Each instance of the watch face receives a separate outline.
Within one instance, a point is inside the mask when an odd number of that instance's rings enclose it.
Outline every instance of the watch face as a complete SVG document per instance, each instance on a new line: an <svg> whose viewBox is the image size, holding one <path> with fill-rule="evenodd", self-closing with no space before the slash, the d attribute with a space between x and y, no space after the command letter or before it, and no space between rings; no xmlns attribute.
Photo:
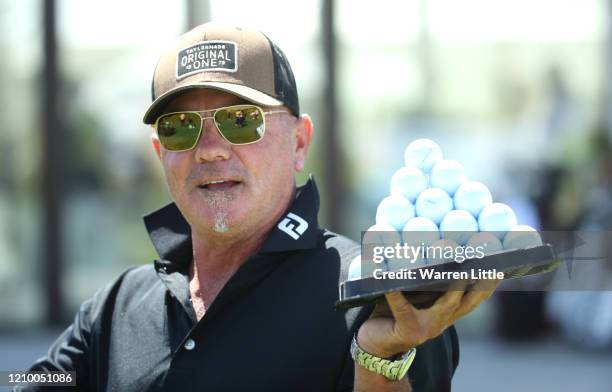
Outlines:
<svg viewBox="0 0 612 392"><path fill-rule="evenodd" d="M371 371L381 375L393 381L395 381L405 377L416 355L416 349L412 348L399 359L394 361L376 357L362 350L357 343L354 336L350 348L351 355L355 363ZM381 369L381 361L386 363L388 367ZM375 363L379 366L370 366L373 364L372 359L375 359Z"/></svg>
<svg viewBox="0 0 612 392"><path fill-rule="evenodd" d="M415 349L411 349L406 355L404 360L400 367L400 369L398 373L398 378L396 379L400 379L404 377L408 371L415 357L416 351Z"/></svg>

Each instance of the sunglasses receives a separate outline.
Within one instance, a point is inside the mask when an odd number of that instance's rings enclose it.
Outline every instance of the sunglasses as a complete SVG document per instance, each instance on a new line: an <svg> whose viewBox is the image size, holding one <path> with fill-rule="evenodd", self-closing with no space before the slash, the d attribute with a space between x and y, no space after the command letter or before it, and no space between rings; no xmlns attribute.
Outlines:
<svg viewBox="0 0 612 392"><path fill-rule="evenodd" d="M154 126L161 144L168 151L185 151L193 149L197 144L202 132L204 120L213 119L216 128L222 137L232 145L244 145L258 142L265 136L265 114L289 113L285 110L264 110L257 106L247 104L245 105L236 105L203 111L183 111L164 114L157 118ZM212 116L207 118L201 114L213 112Z"/></svg>

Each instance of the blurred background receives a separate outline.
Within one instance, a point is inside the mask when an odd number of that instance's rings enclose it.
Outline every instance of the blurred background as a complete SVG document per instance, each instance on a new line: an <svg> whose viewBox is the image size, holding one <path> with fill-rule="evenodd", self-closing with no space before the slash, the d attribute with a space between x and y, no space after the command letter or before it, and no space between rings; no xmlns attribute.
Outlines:
<svg viewBox="0 0 612 392"><path fill-rule="evenodd" d="M446 157L463 163L469 176L490 186L495 200L507 202L517 213L519 221L545 230L609 229L612 221L612 77L612 0L555 1L425 0L358 2L347 0L258 1L120 0L0 0L0 273L0 370L23 370L44 353L53 339L68 325L80 303L131 265L149 263L156 257L142 224L141 216L169 201L163 175L149 142L151 130L140 122L150 99L150 82L158 56L179 34L196 25L211 20L260 29L282 48L293 66L303 111L314 117L315 143L300 184L312 171L322 193L321 223L356 240L373 223L377 204L387 193L391 174L403 164L403 149L410 141L423 136L439 142ZM461 391L611 391L612 383L612 297L610 292L506 292L502 292L458 324L462 348L460 365L454 380L454 390Z"/></svg>

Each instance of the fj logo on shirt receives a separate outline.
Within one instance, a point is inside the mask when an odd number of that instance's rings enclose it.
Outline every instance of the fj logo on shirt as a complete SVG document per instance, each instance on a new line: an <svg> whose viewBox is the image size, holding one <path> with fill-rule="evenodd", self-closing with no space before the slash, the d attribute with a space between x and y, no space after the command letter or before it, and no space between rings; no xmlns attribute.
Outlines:
<svg viewBox="0 0 612 392"><path fill-rule="evenodd" d="M216 71L235 72L237 69L237 46L235 42L225 41L204 41L190 46L179 51L177 56L176 75L177 79L196 73L208 71Z"/></svg>
<svg viewBox="0 0 612 392"><path fill-rule="evenodd" d="M281 230L286 233L290 236L295 240L299 239L300 236L307 230L308 226L308 222L299 216L293 213L288 213L286 217L279 223L277 227Z"/></svg>

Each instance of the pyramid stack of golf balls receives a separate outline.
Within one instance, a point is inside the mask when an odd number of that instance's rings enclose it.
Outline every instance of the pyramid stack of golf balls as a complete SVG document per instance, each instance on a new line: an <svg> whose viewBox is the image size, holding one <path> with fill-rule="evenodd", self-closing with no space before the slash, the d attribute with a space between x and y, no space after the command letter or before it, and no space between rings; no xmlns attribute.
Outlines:
<svg viewBox="0 0 612 392"><path fill-rule="evenodd" d="M390 194L381 201L376 211L376 224L368 229L363 238L363 243L383 243L388 244L399 241L408 245L443 246L484 246L486 255L512 249L520 249L541 245L542 241L537 231L529 226L518 224L514 211L506 204L493 202L492 194L486 186L480 182L467 179L463 165L456 161L444 159L441 148L433 141L428 139L419 139L412 142L406 147L404 155L405 166L394 172L390 182ZM386 270L396 270L400 268L410 268L410 263L385 260ZM357 278L364 266L357 267L360 262L356 258L349 269L349 277ZM435 262L435 260L417 260L414 267ZM363 277L375 268L381 268L380 265L367 265Z"/></svg>

